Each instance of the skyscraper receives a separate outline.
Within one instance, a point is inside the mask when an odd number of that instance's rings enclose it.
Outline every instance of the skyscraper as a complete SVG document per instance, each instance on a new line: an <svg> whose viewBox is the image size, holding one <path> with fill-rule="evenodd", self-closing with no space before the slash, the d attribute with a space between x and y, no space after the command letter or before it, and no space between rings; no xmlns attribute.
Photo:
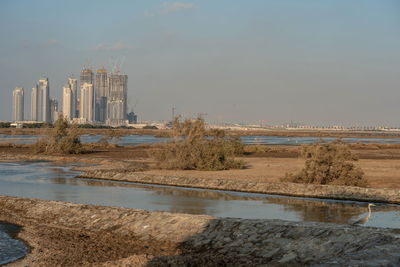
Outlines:
<svg viewBox="0 0 400 267"><path fill-rule="evenodd" d="M38 81L36 88L32 88L32 98L31 102L32 106L31 108L32 114L32 120L34 120L44 122L50 122L51 120L50 111L49 88L49 83L48 78L43 78Z"/></svg>
<svg viewBox="0 0 400 267"><path fill-rule="evenodd" d="M80 90L82 90L82 88L85 83L94 85L93 76L93 72L90 68L86 68L86 67L81 71L80 76ZM80 115L76 117L78 117L82 118L80 109L82 105L81 106L80 100L81 102L80 96L82 95L81 92L78 94L77 95L77 115Z"/></svg>
<svg viewBox="0 0 400 267"><path fill-rule="evenodd" d="M107 107L108 116L107 123L111 125L122 125L126 123L127 109L127 82L128 78L127 75L121 75L117 73L114 73L109 76L109 93Z"/></svg>
<svg viewBox="0 0 400 267"><path fill-rule="evenodd" d="M13 90L13 121L23 121L24 119L24 92L23 88L20 88L18 87Z"/></svg>
<svg viewBox="0 0 400 267"><path fill-rule="evenodd" d="M33 87L31 93L31 120L33 121L37 121L37 95L38 97L37 91L37 87Z"/></svg>
<svg viewBox="0 0 400 267"><path fill-rule="evenodd" d="M73 94L69 84L68 84L63 87L63 107L62 105L63 111L63 117L67 119L68 120L72 120L74 115L73 106L72 104L73 100Z"/></svg>
<svg viewBox="0 0 400 267"><path fill-rule="evenodd" d="M77 111L78 107L77 103L78 95L78 89L77 80L75 77L71 76L68 79L68 85L71 91L71 110L70 119L77 118L78 118L78 114Z"/></svg>
<svg viewBox="0 0 400 267"><path fill-rule="evenodd" d="M108 89L109 87L108 82L107 71L103 68L96 70L95 85L95 96L96 100L95 107L95 120L99 122L105 122L107 118L107 107Z"/></svg>
<svg viewBox="0 0 400 267"><path fill-rule="evenodd" d="M81 85L80 104L80 119L81 123L89 123L93 122L94 116L94 91L93 84L87 83L85 83Z"/></svg>

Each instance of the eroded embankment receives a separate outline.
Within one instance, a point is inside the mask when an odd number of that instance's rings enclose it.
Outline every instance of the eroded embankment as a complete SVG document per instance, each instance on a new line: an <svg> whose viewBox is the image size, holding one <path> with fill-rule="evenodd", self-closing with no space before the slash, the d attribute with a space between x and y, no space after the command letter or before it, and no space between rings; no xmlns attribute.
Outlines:
<svg viewBox="0 0 400 267"><path fill-rule="evenodd" d="M261 264L267 264L275 266L284 265L332 265L336 266L351 265L369 266L386 265L397 265L400 260L400 231L330 224L312 223L297 223L273 220L220 219L206 216L152 212L122 208L104 207L49 201L8 197L0 197L0 219L25 226L19 236L27 241L32 248L32 253L21 261L10 264L16 266L52 266L56 265L73 266L94 265L147 266L185 266L189 264L193 266L253 266Z"/></svg>
<svg viewBox="0 0 400 267"><path fill-rule="evenodd" d="M241 180L222 179L218 178L210 179L206 179L190 177L179 177L147 174L144 172L124 172L105 170L88 170L79 176L83 178L91 178L122 181L151 184L165 185L187 187L222 190L271 194L304 197L364 201L371 202L394 203L400 203L400 189L372 188L367 188L343 186L306 184L284 183L260 182L249 182Z"/></svg>

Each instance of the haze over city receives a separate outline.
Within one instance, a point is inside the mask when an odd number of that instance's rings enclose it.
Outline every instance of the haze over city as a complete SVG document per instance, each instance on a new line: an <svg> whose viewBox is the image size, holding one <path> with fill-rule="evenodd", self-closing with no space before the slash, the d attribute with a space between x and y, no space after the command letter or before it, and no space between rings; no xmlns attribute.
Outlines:
<svg viewBox="0 0 400 267"><path fill-rule="evenodd" d="M342 0L332 1L288 1L227 1L119 1L111 4L107 1L15 1L5 0L0 2L0 32L3 37L0 44L0 120L11 120L12 89L22 87L26 90L25 115L29 117L30 90L42 76L49 77L51 98L61 98L62 89L70 73L78 77L83 67L91 66L95 69L102 67L111 70L113 64L118 60L123 73L129 75L128 94L128 106L144 120L170 120L172 107L176 107L176 113L188 116L205 113L208 122L236 122L277 124L292 121L318 125L376 125L399 126L400 72L400 2L393 0L371 1Z"/></svg>

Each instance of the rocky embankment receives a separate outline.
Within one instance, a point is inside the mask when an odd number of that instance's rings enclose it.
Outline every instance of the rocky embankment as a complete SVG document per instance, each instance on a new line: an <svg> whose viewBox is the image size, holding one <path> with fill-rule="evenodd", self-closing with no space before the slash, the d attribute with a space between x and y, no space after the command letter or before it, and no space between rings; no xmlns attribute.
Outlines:
<svg viewBox="0 0 400 267"><path fill-rule="evenodd" d="M79 177L133 182L140 183L165 185L198 188L224 190L257 193L284 195L291 196L334 199L345 200L353 200L371 202L393 203L400 204L400 189L375 188L367 188L344 186L306 184L284 183L260 182L248 182L244 180L221 179L217 177L213 179L206 179L190 177L179 177L158 175L146 174L146 172L124 172L112 170L95 170L91 169L83 172Z"/></svg>
<svg viewBox="0 0 400 267"><path fill-rule="evenodd" d="M22 225L23 229L18 235L31 246L32 252L22 260L11 264L11 266L53 266L57 265L72 266L94 265L99 266L231 266L255 266L263 264L274 266L328 265L333 266L396 266L400 261L400 231L396 230L370 228L354 226L314 223L299 223L271 220L222 219L206 216L152 212L122 208L106 207L10 197L0 197L0 220L4 220Z"/></svg>

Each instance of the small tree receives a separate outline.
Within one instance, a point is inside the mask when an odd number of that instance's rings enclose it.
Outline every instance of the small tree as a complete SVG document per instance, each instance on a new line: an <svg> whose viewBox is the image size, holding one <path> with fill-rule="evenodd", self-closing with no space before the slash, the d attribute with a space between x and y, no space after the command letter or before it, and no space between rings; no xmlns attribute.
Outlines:
<svg viewBox="0 0 400 267"><path fill-rule="evenodd" d="M71 124L64 118L61 115L58 120L54 123L54 127L51 129L49 129L49 133L47 138L43 138L39 140L34 146L35 152L40 153L52 153L73 154L77 154L82 152L82 145L80 141L80 135L79 130L76 124Z"/></svg>
<svg viewBox="0 0 400 267"><path fill-rule="evenodd" d="M187 119L183 121L176 117L173 123L171 134L171 142L158 145L158 149L152 152L152 156L156 159L158 167L168 169L201 170L221 170L233 168L244 168L244 162L234 159L240 149L241 144L239 139L226 139L223 132L218 132L218 134L208 138L206 136L207 132L205 128L205 124L203 119L200 117L195 120Z"/></svg>
<svg viewBox="0 0 400 267"><path fill-rule="evenodd" d="M338 139L329 143L319 142L313 145L303 148L302 154L305 159L305 166L298 174L289 174L282 180L291 182L300 183L327 184L367 187L368 183L364 176L362 169L355 166L353 162L358 160L357 155L352 154L347 144Z"/></svg>

